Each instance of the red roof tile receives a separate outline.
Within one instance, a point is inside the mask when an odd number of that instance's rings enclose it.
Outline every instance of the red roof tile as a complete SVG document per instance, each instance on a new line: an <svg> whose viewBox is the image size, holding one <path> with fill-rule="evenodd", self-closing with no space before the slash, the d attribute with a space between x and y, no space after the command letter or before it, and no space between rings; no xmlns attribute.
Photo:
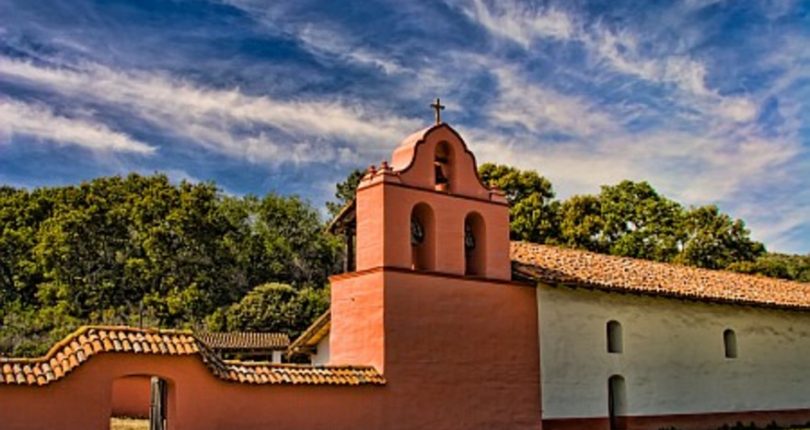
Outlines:
<svg viewBox="0 0 810 430"><path fill-rule="evenodd" d="M716 302L806 310L810 310L810 284L716 270L711 270L623 257L611 256L584 251L524 242L511 242L511 257L513 261L513 272L518 276L553 284L565 284L611 291L635 293Z"/></svg>
<svg viewBox="0 0 810 430"><path fill-rule="evenodd" d="M141 329L118 326L107 327L95 326L84 326L52 347L45 356L37 358L0 358L0 384L33 385L46 385L64 377L94 355L107 354L198 355L216 377L231 382L258 384L305 384L348 385L385 384L384 378L375 368L367 366L316 366L230 361L223 361L190 332L170 330ZM128 342L133 346L130 352L126 346Z"/></svg>
<svg viewBox="0 0 810 430"><path fill-rule="evenodd" d="M195 334L196 337L210 348L217 350L254 350L258 349L277 350L285 350L290 343L289 337L285 334L281 333L251 332L226 332L222 333L204 332Z"/></svg>

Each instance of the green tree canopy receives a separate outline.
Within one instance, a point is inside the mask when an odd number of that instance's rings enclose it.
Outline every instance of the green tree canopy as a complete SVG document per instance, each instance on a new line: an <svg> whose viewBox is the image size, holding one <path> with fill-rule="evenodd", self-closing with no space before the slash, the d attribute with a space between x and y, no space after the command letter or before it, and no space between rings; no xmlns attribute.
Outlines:
<svg viewBox="0 0 810 430"><path fill-rule="evenodd" d="M289 285L276 283L269 283L258 286L252 290L239 301L228 308L224 313L224 321L228 331L255 331L278 332L287 334L293 338L299 335L310 323L327 309L329 301L328 290L324 289L317 290L309 288L301 289L295 289Z"/></svg>
<svg viewBox="0 0 810 430"><path fill-rule="evenodd" d="M509 166L486 163L479 167L479 174L483 182L491 186L496 186L504 192L510 205L510 222L511 237L516 240L522 240L540 243L556 243L559 233L559 223L557 217L560 204L554 200L555 195L551 183L545 178L533 170L523 171Z"/></svg>
<svg viewBox="0 0 810 430"><path fill-rule="evenodd" d="M3 186L0 191L0 352L27 353L42 352L52 342L81 324L91 323L142 324L169 327L200 327L214 312L239 301L258 284L281 281L297 289L321 289L339 265L338 241L324 232L317 210L298 198L274 195L237 197L223 196L212 183L194 184L183 182L174 186L165 175L134 176L100 178L74 186L19 190Z"/></svg>

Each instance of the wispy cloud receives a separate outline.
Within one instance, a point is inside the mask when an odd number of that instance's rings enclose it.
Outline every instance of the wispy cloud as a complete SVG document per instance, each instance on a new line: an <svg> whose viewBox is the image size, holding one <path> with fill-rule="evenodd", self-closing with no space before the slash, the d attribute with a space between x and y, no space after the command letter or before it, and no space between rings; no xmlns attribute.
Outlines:
<svg viewBox="0 0 810 430"><path fill-rule="evenodd" d="M551 7L538 7L525 3L495 2L490 5L481 0L472 0L469 8L462 9L468 16L477 21L492 33L512 40L520 44L525 48L529 47L534 39L540 37L545 37L563 40L569 40L578 38L579 31L576 23L566 13Z"/></svg>
<svg viewBox="0 0 810 430"><path fill-rule="evenodd" d="M353 104L338 100L278 100L268 96L248 95L236 88L224 90L206 88L159 72L120 71L97 64L77 64L59 67L36 65L30 62L0 56L0 77L30 84L76 98L94 100L124 108L155 125L210 149L256 162L305 162L317 158L324 162L360 148L368 149L381 141L394 141L417 126L415 121L386 112L368 112L359 104ZM317 139L337 139L345 143L344 150L333 147L315 151L311 144Z"/></svg>
<svg viewBox="0 0 810 430"><path fill-rule="evenodd" d="M741 96L723 96L706 85L707 72L705 64L686 55L677 53L656 52L651 55L642 50L639 36L624 28L612 29L600 22L586 24L575 16L559 9L530 7L518 2L504 1L488 4L481 0L471 0L468 7L463 9L467 15L494 35L517 43L526 49L530 49L533 41L540 39L553 39L580 44L594 61L612 71L632 76L654 84L672 85L689 98L683 101L701 110L714 113L724 118L739 122L745 122L754 119L757 113L757 106L753 101Z"/></svg>
<svg viewBox="0 0 810 430"><path fill-rule="evenodd" d="M533 133L545 134L556 133L579 138L591 137L595 135L617 131L619 121L583 97L565 94L545 85L533 83L519 75L513 68L496 64L491 61L481 60L498 81L494 99L487 112L491 119L505 125L518 125Z"/></svg>
<svg viewBox="0 0 810 430"><path fill-rule="evenodd" d="M326 29L320 26L308 24L294 30L294 34L307 50L316 55L324 55L337 58L344 61L355 64L376 67L382 70L387 74L401 73L404 69L395 60L372 50L358 42L349 41L343 33Z"/></svg>
<svg viewBox="0 0 810 430"><path fill-rule="evenodd" d="M56 114L47 106L22 102L8 98L0 97L0 138L4 135L9 139L15 136L24 136L43 141L66 145L73 145L99 152L119 152L149 155L153 154L157 148L137 140L126 134L111 129L105 124L82 118L72 118Z"/></svg>
<svg viewBox="0 0 810 430"><path fill-rule="evenodd" d="M212 179L239 192L293 191L319 202L330 196L329 185L349 168L386 157L395 142L430 120L427 101L439 95L448 106L445 118L458 127L481 161L495 161L538 170L550 178L563 198L573 193L597 193L600 185L627 179L650 181L659 191L686 204L718 203L723 210L749 221L756 237L783 250L806 250L810 235L806 202L810 109L807 6L795 1L767 1L739 4L713 0L689 0L676 3L617 1L595 7L592 2L488 0L445 0L445 5L383 2L344 4L340 9L318 2L277 2L265 0L211 0L202 3L170 2L163 8L133 4L124 10L76 0L86 11L80 30L58 14L46 15L26 0L9 0L0 7L12 17L0 25L0 91L8 90L6 100L24 104L47 119L27 125L47 124L48 115L122 136L157 151L161 157L118 157L114 171L184 171L197 178ZM108 172L91 160L58 177L65 182ZM0 126L0 135L19 134L25 123L18 115ZM153 26L169 9L180 32ZM24 182L24 169L15 165L4 180ZM21 150L17 163L38 163ZM126 37L121 36L120 24L108 29L108 22L127 23ZM53 158L72 158L69 148Z"/></svg>

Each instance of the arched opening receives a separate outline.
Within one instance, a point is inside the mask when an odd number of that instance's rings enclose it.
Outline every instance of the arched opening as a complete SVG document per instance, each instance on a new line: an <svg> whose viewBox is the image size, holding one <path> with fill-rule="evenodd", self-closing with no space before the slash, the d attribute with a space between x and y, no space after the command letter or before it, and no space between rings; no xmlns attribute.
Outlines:
<svg viewBox="0 0 810 430"><path fill-rule="evenodd" d="M451 147L448 142L443 141L437 144L435 148L434 159L434 179L435 189L438 191L448 192L452 190L452 184L455 176L453 170L453 152Z"/></svg>
<svg viewBox="0 0 810 430"><path fill-rule="evenodd" d="M622 326L618 321L612 320L607 323L607 349L609 353L623 353L623 343Z"/></svg>
<svg viewBox="0 0 810 430"><path fill-rule="evenodd" d="M730 329L726 329L723 334L725 355L726 358L737 358L738 354L738 351L736 335L734 331Z"/></svg>
<svg viewBox="0 0 810 430"><path fill-rule="evenodd" d="M424 203L419 203L412 209L410 222L411 240L412 269L416 270L431 271L435 269L435 223L433 211L430 206Z"/></svg>
<svg viewBox="0 0 810 430"><path fill-rule="evenodd" d="M470 213L465 217L464 228L465 275L473 276L485 276L486 272L486 227L483 217L477 213Z"/></svg>
<svg viewBox="0 0 810 430"><path fill-rule="evenodd" d="M610 430L625 430L625 425L623 418L626 414L626 392L625 379L619 375L614 375L609 378L608 385L608 409L610 425Z"/></svg>
<svg viewBox="0 0 810 430"><path fill-rule="evenodd" d="M113 379L111 394L110 430L128 430L133 429L168 430L168 412L169 384L167 380L156 376L144 375L129 375Z"/></svg>

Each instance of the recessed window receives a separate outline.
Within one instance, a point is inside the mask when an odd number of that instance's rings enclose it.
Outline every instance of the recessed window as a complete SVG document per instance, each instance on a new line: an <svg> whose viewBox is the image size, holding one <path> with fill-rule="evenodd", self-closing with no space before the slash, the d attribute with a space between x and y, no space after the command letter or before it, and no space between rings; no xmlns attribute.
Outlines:
<svg viewBox="0 0 810 430"><path fill-rule="evenodd" d="M730 329L726 329L723 334L724 345L725 355L726 358L737 358L738 354L737 342L736 335L734 331Z"/></svg>
<svg viewBox="0 0 810 430"><path fill-rule="evenodd" d="M609 321L607 324L607 348L609 353L619 353L623 352L623 347L622 328L621 324L617 321Z"/></svg>

